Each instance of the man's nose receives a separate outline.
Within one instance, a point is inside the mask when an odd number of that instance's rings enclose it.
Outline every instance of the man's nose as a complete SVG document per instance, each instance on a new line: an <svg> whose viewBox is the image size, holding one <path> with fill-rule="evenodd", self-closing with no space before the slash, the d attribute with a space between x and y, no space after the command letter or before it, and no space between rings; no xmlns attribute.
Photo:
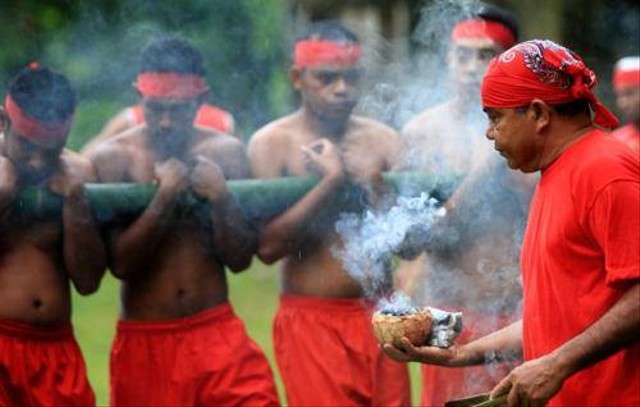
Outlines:
<svg viewBox="0 0 640 407"><path fill-rule="evenodd" d="M494 140L494 133L493 133L495 129L493 125L489 125L486 130L485 133L486 138L492 141Z"/></svg>
<svg viewBox="0 0 640 407"><path fill-rule="evenodd" d="M343 76L338 76L335 81L333 85L333 87L334 93L338 94L342 94L346 93L349 85L348 84Z"/></svg>
<svg viewBox="0 0 640 407"><path fill-rule="evenodd" d="M166 128L171 126L171 118L169 114L167 113L162 113L158 118L158 123L159 127Z"/></svg>

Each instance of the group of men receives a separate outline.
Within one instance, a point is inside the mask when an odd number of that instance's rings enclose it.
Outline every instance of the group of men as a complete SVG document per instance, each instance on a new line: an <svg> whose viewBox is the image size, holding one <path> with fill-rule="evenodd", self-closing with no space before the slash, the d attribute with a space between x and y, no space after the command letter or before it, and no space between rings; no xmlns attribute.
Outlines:
<svg viewBox="0 0 640 407"><path fill-rule="evenodd" d="M0 288L4 301L0 308L0 405L94 405L95 401L70 324L70 280L82 295L96 291L107 267L122 283L122 310L111 352L111 405L224 405L271 406L280 404L269 363L229 304L225 270L246 271L254 255L267 264L280 261L282 293L274 324L275 355L289 406L407 406L411 401L406 361L424 362L422 405L440 405L448 399L493 389L493 397L508 393L509 405L638 405L640 390L621 379L640 381L639 301L640 193L637 145L639 68L629 75L629 61L620 68L615 90L636 100L635 135L613 136L594 127L617 128L617 121L591 92L597 78L578 55L548 40L517 44L518 30L514 20L500 9L484 8L452 29L449 65L455 76L453 100L417 116L399 132L377 121L352 114L359 97L363 49L355 35L336 21L317 22L295 42L290 80L301 97L300 109L257 130L246 148L233 132L230 114L204 104L208 93L201 54L183 39L156 39L144 49L135 86L141 104L118 115L96 140L77 154L63 148L73 120L75 96L66 77L33 63L13 80L2 111L3 134L0 143ZM468 174L445 204L448 214L427 233L417 230L397 254L409 260L400 266L400 285L426 304L465 312L465 334L453 348L378 346L370 329L371 304L331 250L340 241L333 226L341 210L341 192L355 184L362 190L365 205L376 207L388 191L380 173L407 168ZM301 176L315 173L319 180L299 201L273 218L252 226L244 217L225 182L232 179ZM156 183L157 190L141 215L96 223L82 185L87 182ZM63 199L61 216L25 217L15 202L25 186L47 189ZM482 122L473 116L484 107L489 126L484 141ZM519 248L530 201L531 206L519 265ZM199 204L185 208L183 195L194 194ZM636 152L616 139L635 140ZM541 172L541 178L510 171Z"/></svg>

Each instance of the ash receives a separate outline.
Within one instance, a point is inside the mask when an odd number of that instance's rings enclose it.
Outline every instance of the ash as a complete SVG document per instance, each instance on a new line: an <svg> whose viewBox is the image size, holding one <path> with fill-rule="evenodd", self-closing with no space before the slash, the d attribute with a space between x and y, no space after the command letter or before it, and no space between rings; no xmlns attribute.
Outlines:
<svg viewBox="0 0 640 407"><path fill-rule="evenodd" d="M374 212L369 210L362 214L349 213L341 214L335 226L336 231L340 235L343 245L339 248L336 244L331 248L333 256L342 261L344 267L351 277L360 282L366 295L370 297L377 297L387 286L389 279L391 257L404 241L408 231L417 226L427 231L434 222L445 215L446 211L436 200L423 192L419 197L399 197L395 206L385 211Z"/></svg>
<svg viewBox="0 0 640 407"><path fill-rule="evenodd" d="M411 299L406 294L399 292L395 292L388 298L383 298L378 302L377 307L379 312L385 315L402 316L418 312L418 308L412 304Z"/></svg>

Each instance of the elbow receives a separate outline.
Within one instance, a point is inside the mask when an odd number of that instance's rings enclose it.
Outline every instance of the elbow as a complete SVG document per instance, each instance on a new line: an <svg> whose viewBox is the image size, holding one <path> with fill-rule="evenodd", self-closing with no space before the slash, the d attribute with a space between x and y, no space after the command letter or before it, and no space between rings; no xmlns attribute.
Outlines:
<svg viewBox="0 0 640 407"><path fill-rule="evenodd" d="M252 256L248 256L248 257L230 262L226 266L234 273L238 273L243 271L249 268L251 264L252 260Z"/></svg>
<svg viewBox="0 0 640 407"><path fill-rule="evenodd" d="M275 244L264 241L261 241L258 248L257 253L258 258L264 263L268 265L271 265L283 257L285 254L280 246L280 245Z"/></svg>

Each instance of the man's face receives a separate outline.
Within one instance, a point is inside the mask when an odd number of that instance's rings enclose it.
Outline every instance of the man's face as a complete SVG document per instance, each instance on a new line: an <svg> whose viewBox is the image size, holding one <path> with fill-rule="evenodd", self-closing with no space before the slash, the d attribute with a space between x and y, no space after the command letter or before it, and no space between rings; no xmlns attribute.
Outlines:
<svg viewBox="0 0 640 407"><path fill-rule="evenodd" d="M616 101L617 106L623 115L625 122L640 124L640 86L628 86L626 87L619 87L615 89Z"/></svg>
<svg viewBox="0 0 640 407"><path fill-rule="evenodd" d="M190 134L192 130L195 117L200 104L200 99L180 100L143 98L144 115L149 135L152 142L155 146L164 151L174 153L181 153L184 146L188 142Z"/></svg>
<svg viewBox="0 0 640 407"><path fill-rule="evenodd" d="M60 154L64 146L60 145L45 147L34 143L17 133L14 128L10 127L5 131L5 151L6 155L13 163L18 174L19 179L27 185L32 185L40 183L48 178L57 168Z"/></svg>
<svg viewBox="0 0 640 407"><path fill-rule="evenodd" d="M489 125L486 132L486 136L489 140L494 141L494 148L507 160L508 166L512 169L524 172L534 172L540 169L539 164L540 160L538 148L535 135L535 120L533 120L528 108L512 109L494 109L484 108L489 120Z"/></svg>
<svg viewBox="0 0 640 407"><path fill-rule="evenodd" d="M462 38L454 41L448 55L449 67L455 84L458 89L477 92L480 88L483 77L492 58L500 54L505 49L489 38Z"/></svg>
<svg viewBox="0 0 640 407"><path fill-rule="evenodd" d="M319 116L329 119L342 120L349 116L357 103L360 93L359 86L363 69L356 65L328 64L320 66L304 68L292 68L297 71L293 76L294 87L299 90L304 104Z"/></svg>

